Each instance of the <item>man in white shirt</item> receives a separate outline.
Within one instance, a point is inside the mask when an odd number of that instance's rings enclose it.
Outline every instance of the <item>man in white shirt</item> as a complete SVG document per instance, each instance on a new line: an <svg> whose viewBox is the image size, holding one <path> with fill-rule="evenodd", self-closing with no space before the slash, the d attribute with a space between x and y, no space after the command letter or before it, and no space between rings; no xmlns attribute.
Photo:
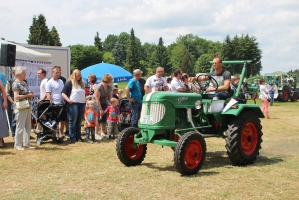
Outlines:
<svg viewBox="0 0 299 200"><path fill-rule="evenodd" d="M46 93L47 99L51 102L55 104L63 104L63 100L64 101L61 93L64 86L63 81L59 79L61 73L60 72L59 68L55 66L55 67L52 68L52 78L46 82ZM60 142L62 142L62 136L64 125L67 120L67 114L65 108L58 119L59 123L59 134Z"/></svg>
<svg viewBox="0 0 299 200"><path fill-rule="evenodd" d="M46 77L46 70L42 68L40 68L37 73L38 77L41 79L40 88L40 100L42 100L46 99L47 95L46 94L46 84L48 80Z"/></svg>
<svg viewBox="0 0 299 200"><path fill-rule="evenodd" d="M171 82L171 92L177 93L178 92L182 92L186 90L186 88L182 82L181 81L182 75L182 71L180 69L176 69L173 74L174 74L174 76Z"/></svg>
<svg viewBox="0 0 299 200"><path fill-rule="evenodd" d="M164 68L160 66L156 68L156 74L152 76L150 76L147 80L145 84L144 89L147 94L157 91L168 91L168 89L169 89L166 81L164 77L163 78L164 72Z"/></svg>

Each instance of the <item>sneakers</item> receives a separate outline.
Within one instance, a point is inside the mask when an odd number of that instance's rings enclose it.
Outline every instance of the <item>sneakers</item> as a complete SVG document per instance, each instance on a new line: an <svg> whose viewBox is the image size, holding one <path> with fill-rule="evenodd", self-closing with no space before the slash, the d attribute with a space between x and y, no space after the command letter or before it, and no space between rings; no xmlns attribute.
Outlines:
<svg viewBox="0 0 299 200"><path fill-rule="evenodd" d="M18 146L17 148L16 146L16 150L20 151L24 151L24 148Z"/></svg>
<svg viewBox="0 0 299 200"><path fill-rule="evenodd" d="M107 135L103 133L102 133L100 137L100 140L104 140L107 139Z"/></svg>
<svg viewBox="0 0 299 200"><path fill-rule="evenodd" d="M214 99L212 100L218 100L220 99L216 96L212 98Z"/></svg>
<svg viewBox="0 0 299 200"><path fill-rule="evenodd" d="M93 141L91 140L87 140L88 143L93 144Z"/></svg>
<svg viewBox="0 0 299 200"><path fill-rule="evenodd" d="M35 149L37 147L31 146L24 146L25 148L30 149Z"/></svg>

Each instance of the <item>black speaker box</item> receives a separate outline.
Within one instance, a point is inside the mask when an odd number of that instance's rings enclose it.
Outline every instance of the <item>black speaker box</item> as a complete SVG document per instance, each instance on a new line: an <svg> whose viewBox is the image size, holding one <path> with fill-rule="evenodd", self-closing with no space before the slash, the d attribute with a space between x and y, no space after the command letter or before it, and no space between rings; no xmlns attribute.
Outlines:
<svg viewBox="0 0 299 200"><path fill-rule="evenodd" d="M13 67L15 66L16 52L16 45L10 44L3 44L2 42L1 47L1 54L0 65L2 66Z"/></svg>

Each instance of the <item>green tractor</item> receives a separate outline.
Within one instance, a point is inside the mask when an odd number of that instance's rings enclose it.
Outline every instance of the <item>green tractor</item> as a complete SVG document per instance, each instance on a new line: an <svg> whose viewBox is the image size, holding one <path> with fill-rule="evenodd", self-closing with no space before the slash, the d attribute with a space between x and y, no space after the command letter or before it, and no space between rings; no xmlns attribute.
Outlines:
<svg viewBox="0 0 299 200"><path fill-rule="evenodd" d="M270 87L271 86L267 85L271 83L275 85L275 88L274 99L279 101L282 102L286 102L289 100L295 103L298 99L299 93L299 91L297 87L297 78L296 76L292 77L287 74L283 72L277 71L278 72L270 73L266 73L264 76L265 82L267 83L266 87Z"/></svg>
<svg viewBox="0 0 299 200"><path fill-rule="evenodd" d="M223 61L223 64L244 64L238 88L233 97L227 100L221 100L203 99L201 94L189 93L155 92L144 96L139 127L139 128L130 127L123 130L117 140L116 147L116 152L119 159L125 166L135 166L142 163L147 153L147 144L150 143L162 146L167 146L172 148L174 152L174 164L178 172L183 175L189 175L196 174L201 168L204 162L206 155L206 143L204 138L211 137L216 137L224 139L226 143L225 147L229 158L234 165L244 166L253 163L258 155L261 148L262 138L262 126L259 118L265 118L257 104L245 104L240 91L247 65L251 61Z"/></svg>

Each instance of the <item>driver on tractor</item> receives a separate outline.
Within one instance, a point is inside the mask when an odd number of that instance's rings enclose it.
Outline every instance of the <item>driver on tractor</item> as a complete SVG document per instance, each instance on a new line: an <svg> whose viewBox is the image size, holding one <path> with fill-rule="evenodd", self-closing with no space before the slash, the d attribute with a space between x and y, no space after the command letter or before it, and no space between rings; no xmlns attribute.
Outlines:
<svg viewBox="0 0 299 200"><path fill-rule="evenodd" d="M196 77L190 77L188 81L193 82L197 81L199 84L202 80L203 81L211 80L212 85L214 86L206 88L206 93L210 93L208 94L202 94L202 98L205 99L212 99L216 100L220 99L225 100L229 98L233 95L233 91L230 86L231 80L231 73L228 71L222 68L222 59L219 57L215 57L213 60L213 65L214 71L205 75Z"/></svg>

